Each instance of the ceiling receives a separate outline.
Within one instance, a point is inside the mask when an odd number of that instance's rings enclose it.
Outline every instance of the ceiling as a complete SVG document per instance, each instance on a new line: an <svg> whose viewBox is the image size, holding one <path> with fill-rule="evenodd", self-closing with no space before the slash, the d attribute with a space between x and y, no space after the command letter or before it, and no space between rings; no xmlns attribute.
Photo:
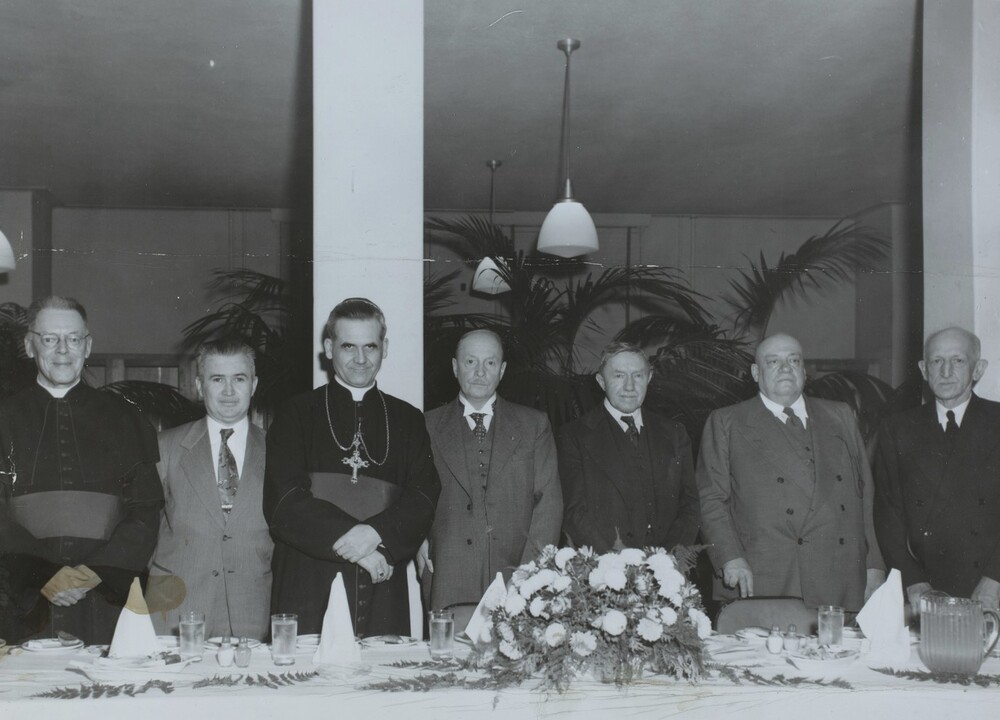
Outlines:
<svg viewBox="0 0 1000 720"><path fill-rule="evenodd" d="M546 210L557 192L564 58L554 42L567 35L583 40L572 60L572 172L575 194L592 212L841 216L881 202L907 201L917 163L910 148L919 147L919 99L914 70L919 0L522 0L425 0L425 206L432 209L483 209L489 204L489 159L503 161L496 177L498 209ZM309 189L311 146L308 1L279 0L3 0L0 17L0 187L43 187L65 205L151 206L292 207Z"/></svg>

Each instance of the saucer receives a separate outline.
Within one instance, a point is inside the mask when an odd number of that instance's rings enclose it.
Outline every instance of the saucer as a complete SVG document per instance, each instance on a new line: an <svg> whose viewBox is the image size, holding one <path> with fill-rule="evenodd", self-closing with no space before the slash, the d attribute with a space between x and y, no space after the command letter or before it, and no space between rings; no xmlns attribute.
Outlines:
<svg viewBox="0 0 1000 720"><path fill-rule="evenodd" d="M84 647L83 641L79 640L70 644L65 644L58 639L54 638L28 640L21 645L23 649L30 652L51 653L68 652L75 651Z"/></svg>

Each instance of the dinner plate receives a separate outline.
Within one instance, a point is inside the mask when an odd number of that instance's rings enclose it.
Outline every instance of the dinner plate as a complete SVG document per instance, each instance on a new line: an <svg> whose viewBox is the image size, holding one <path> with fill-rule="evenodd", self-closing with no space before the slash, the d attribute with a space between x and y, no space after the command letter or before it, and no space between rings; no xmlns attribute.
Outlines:
<svg viewBox="0 0 1000 720"><path fill-rule="evenodd" d="M410 646L415 645L420 642L417 638L407 636L393 635L381 635L364 638L360 641L363 646L368 647L405 646Z"/></svg>
<svg viewBox="0 0 1000 720"><path fill-rule="evenodd" d="M795 652L789 652L785 655L791 663L804 672L823 674L828 674L832 672L838 672L854 663L860 655L858 649L820 647L812 642Z"/></svg>
<svg viewBox="0 0 1000 720"><path fill-rule="evenodd" d="M57 638L45 638L29 640L22 644L23 649L30 652L56 653L61 652L70 652L78 650L84 646L83 641L78 639L75 643L65 644Z"/></svg>
<svg viewBox="0 0 1000 720"><path fill-rule="evenodd" d="M320 640L320 634L304 634L297 637L297 647L309 647L314 648L318 647Z"/></svg>
<svg viewBox="0 0 1000 720"><path fill-rule="evenodd" d="M765 642L770 632L768 629L761 627L747 627L736 631L735 636L740 639L751 642L760 643Z"/></svg>
<svg viewBox="0 0 1000 720"><path fill-rule="evenodd" d="M224 639L220 636L210 638L205 641L206 646L212 649L216 649L220 648L223 640ZM255 639L248 639L248 645L251 650L260 646L261 642ZM231 637L229 638L231 646L235 648L239 642L239 638Z"/></svg>

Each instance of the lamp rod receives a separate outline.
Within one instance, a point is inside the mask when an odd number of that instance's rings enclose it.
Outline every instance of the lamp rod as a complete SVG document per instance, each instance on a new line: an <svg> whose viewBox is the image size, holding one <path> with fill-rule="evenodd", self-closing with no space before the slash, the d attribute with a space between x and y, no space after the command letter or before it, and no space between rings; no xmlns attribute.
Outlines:
<svg viewBox="0 0 1000 720"><path fill-rule="evenodd" d="M571 187L569 182L570 176L570 89L571 53L581 46L581 41L573 38L566 38L557 41L557 48L565 54L566 62L564 84L564 93L562 113L562 127L561 138L563 171L560 179L563 186L561 198L572 198Z"/></svg>

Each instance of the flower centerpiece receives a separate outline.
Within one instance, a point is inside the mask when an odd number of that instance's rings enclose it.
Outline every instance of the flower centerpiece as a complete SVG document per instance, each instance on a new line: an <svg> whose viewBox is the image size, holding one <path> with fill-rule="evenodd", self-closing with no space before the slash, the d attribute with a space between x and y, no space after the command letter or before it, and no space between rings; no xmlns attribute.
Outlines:
<svg viewBox="0 0 1000 720"><path fill-rule="evenodd" d="M505 596L497 599L491 610L489 641L480 649L479 666L488 668L495 674L520 682L540 672L547 688L565 691L574 677L587 675L622 685L636 681L645 670L695 682L703 672L703 639L711 633L711 623L703 611L699 591L687 580L675 557L660 548L626 549L599 555L587 547L578 549L547 546L536 561L520 566L514 573Z"/></svg>

